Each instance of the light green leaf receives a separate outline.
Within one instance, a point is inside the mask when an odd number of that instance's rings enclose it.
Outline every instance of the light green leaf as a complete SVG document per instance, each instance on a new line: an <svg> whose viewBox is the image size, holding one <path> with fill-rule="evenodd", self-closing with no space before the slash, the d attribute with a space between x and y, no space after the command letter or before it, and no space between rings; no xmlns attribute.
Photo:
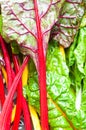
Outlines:
<svg viewBox="0 0 86 130"><path fill-rule="evenodd" d="M74 93L70 87L69 71L64 58L63 58L59 48L53 40L53 43L50 43L47 53L47 64L46 62L47 68L47 90L48 104L48 108L49 124L51 128L51 130L85 130L86 126L86 122L85 124L86 118L86 114L81 108L78 110L77 111L76 104L76 93ZM37 78L37 74L34 70L34 74L32 71L33 74L30 74L30 77L28 81L28 85L24 88L24 93L29 103L30 104L35 107L39 114L40 116L40 110L39 95L39 91Z"/></svg>
<svg viewBox="0 0 86 130"><path fill-rule="evenodd" d="M77 66L79 70L83 75L84 73L84 64L86 57L86 27L82 28L81 28L79 33L78 40L78 44L75 50L74 49L74 53L76 61Z"/></svg>

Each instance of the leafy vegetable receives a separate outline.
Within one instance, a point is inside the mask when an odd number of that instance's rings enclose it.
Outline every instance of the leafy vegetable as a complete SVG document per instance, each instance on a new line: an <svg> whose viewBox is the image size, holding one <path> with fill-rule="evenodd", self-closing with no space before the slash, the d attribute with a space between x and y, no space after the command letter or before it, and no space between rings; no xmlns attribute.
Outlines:
<svg viewBox="0 0 86 130"><path fill-rule="evenodd" d="M0 130L10 130L8 129L17 130L18 128L21 114L23 113L24 121L26 130L32 130L32 126L36 129L49 130L85 130L86 128L86 91L86 29L86 10L85 12L86 4L86 0L33 0L35 1L29 0L13 0L1 0L0 3L0 65L0 99L1 103L0 124ZM13 106L17 106L15 112L13 113L12 108ZM3 90L6 85L7 89L7 95L5 99L6 92ZM16 117L11 121L12 112ZM22 85L24 90L25 99L22 93ZM16 98L16 103L13 102L14 98ZM30 63L27 62L31 56ZM34 123L34 119L39 120ZM38 127L37 129L36 122L38 122ZM32 119L32 123L31 124L30 115ZM26 78L24 81L22 77ZM28 69L29 69L29 77L28 74ZM4 85L4 79L6 84ZM29 68L27 66L29 63ZM3 73L5 69L5 74ZM28 78L28 83L26 82ZM30 107L30 112L28 111ZM39 127L41 123L41 128ZM17 96L15 97L16 92ZM37 110L38 116L36 113ZM11 125L11 122L14 124ZM26 57L23 55L27 55ZM20 63L22 64L20 67Z"/></svg>
<svg viewBox="0 0 86 130"><path fill-rule="evenodd" d="M38 71L39 84L40 90L40 103L41 119L42 129L48 129L48 121L47 106L46 87L46 62L45 64L46 58L46 51L48 44L49 36L52 26L54 25L59 14L59 11L64 0L61 1L57 0L42 1L42 0L37 1L37 0L32 1L30 0L29 2L26 0L21 1L17 2L16 3L16 0L12 1L3 1L1 4L2 13L3 21L2 34L5 40L6 39L8 38L8 41L14 40L17 41L18 44L20 44L21 50L24 54L30 54L30 55L33 59L35 63L36 67ZM57 11L58 8L58 13ZM6 16L6 20L5 18ZM45 113L45 117L44 115Z"/></svg>
<svg viewBox="0 0 86 130"><path fill-rule="evenodd" d="M85 2L81 0L78 1L78 0L73 1L73 0L72 1L66 0L62 7L60 11L59 18L56 23L51 33L51 37L54 37L55 40L56 38L57 42L58 40L60 44L66 48L69 47L72 42L73 42L74 38L74 37L76 33L79 28L81 19L82 19L82 17L84 14L85 8L84 4L81 4Z"/></svg>
<svg viewBox="0 0 86 130"><path fill-rule="evenodd" d="M6 42L11 40L16 40L18 44L20 44L21 49L22 53L27 54L31 54L31 57L32 55L34 60L38 59L36 57L35 59L34 53L36 53L38 49L38 35L39 33L37 29L38 29L37 24L40 23L40 30L42 34L43 43L43 47L45 54L46 52L47 46L49 38L49 34L53 25L56 21L58 17L60 8L61 8L62 4L64 1L65 0L58 1L60 0L48 0L50 1L43 0L45 1L40 0L37 2L37 6L39 6L35 8L36 4L36 2L25 0L17 2L16 0L12 1L8 1L10 0L6 1L2 1L1 5L3 21L2 36L3 34L4 39L6 39ZM37 8L39 17L39 21L38 23L36 13L36 9ZM58 13L57 11L58 9Z"/></svg>
<svg viewBox="0 0 86 130"><path fill-rule="evenodd" d="M65 59L63 58L59 48L54 41L52 46L52 42L49 46L47 54L47 89L48 105L48 109L49 123L52 130L61 130L59 129L66 130L72 130L76 129L80 130L80 129L84 130L86 127L86 126L85 122L86 118L85 119L86 114L82 109L78 110L77 111L75 103L76 97L76 95L75 94L70 87L70 83L69 72L68 67L67 67ZM37 73L35 72L30 71L30 77L28 81L28 85L24 88L24 93L27 98L27 99L29 103L30 104L35 107L39 114L40 114L39 107L39 91L37 77ZM83 112L83 116L82 114Z"/></svg>
<svg viewBox="0 0 86 130"><path fill-rule="evenodd" d="M24 59L24 62L21 67L14 80L11 87L8 95L3 106L3 108L0 118L0 129L2 130L9 129L9 124L7 124L9 117L11 111L11 107L14 94L17 87L17 85L19 81L20 77L21 79L21 74L24 68L28 61L29 57L26 57L25 61ZM25 104L26 104L23 98L23 107L25 108L24 111L25 109L24 113L25 111L24 116L26 114L27 116L27 108ZM29 128L30 130L30 125L31 127L29 120L27 120L28 122L25 123L28 123L29 121L29 124L26 128ZM29 115L28 117L25 117L29 119Z"/></svg>
<svg viewBox="0 0 86 130"><path fill-rule="evenodd" d="M68 55L67 55L68 64L70 67L69 66L70 70L70 74L71 82L72 89L73 87L76 93L76 106L77 110L80 110L81 108L82 112L84 111L86 115L86 110L85 112L86 106L85 99L86 95L85 92L86 94L86 89L85 85L86 79L86 44L85 46L86 40L86 26L85 28L83 23L82 21L81 25L83 25L83 28L80 28L76 43L76 46L74 42L73 44L68 50L67 48ZM71 60L69 60L70 59L70 53L71 54L75 57L71 57ZM71 62L73 59L73 64L71 64ZM73 45L75 47L72 50ZM69 58L68 60L68 58L68 56ZM83 18L84 20L84 17Z"/></svg>

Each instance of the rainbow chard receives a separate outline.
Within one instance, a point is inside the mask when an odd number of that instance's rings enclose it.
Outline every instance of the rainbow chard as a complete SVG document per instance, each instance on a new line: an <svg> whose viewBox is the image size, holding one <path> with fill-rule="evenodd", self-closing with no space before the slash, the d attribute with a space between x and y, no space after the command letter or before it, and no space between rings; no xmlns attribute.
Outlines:
<svg viewBox="0 0 86 130"><path fill-rule="evenodd" d="M46 83L46 51L48 46L48 42L51 28L55 24L56 20L58 17L60 8L65 0L32 0L22 0L16 1L18 0L11 1L13 0L8 0L6 1L2 1L1 4L2 13L3 21L2 36L3 34L4 39L8 40L8 42L16 40L18 44L19 44L21 52L24 54L28 54L31 56L35 63L38 73L39 84L40 92L40 110L41 120L42 130L48 130L48 121L47 102Z"/></svg>
<svg viewBox="0 0 86 130"><path fill-rule="evenodd" d="M84 16L85 4L85 0L81 1L83 0L65 0L64 4L61 9L59 14L59 18L53 28L51 34L51 39L53 36L55 40L56 38L57 42L58 40L60 44L66 48L69 47L72 42L73 42L74 38L75 35L80 26L80 24L83 14Z"/></svg>
<svg viewBox="0 0 86 130"><path fill-rule="evenodd" d="M69 70L67 64L66 66L66 61L63 56L59 48L59 44L57 47L57 43L56 41L52 41L48 48L47 55L46 69L47 75L47 86L48 104L48 112L49 120L50 130L85 130L86 128L86 88L86 75L84 79L83 93L81 94L82 96L80 101L79 95L77 99L77 93L73 88L71 85L71 81L69 75ZM29 62L29 67L30 69L29 74L30 72L30 77L28 80L28 86L27 84L24 88L24 94L26 97L30 105L34 106L35 108L38 112L39 113L40 106L39 93L38 82L37 78L38 76L36 71L37 70L33 71L33 63L31 62ZM78 103L76 107L76 98ZM85 73L86 71L86 64L85 66ZM80 102L81 101L83 102Z"/></svg>

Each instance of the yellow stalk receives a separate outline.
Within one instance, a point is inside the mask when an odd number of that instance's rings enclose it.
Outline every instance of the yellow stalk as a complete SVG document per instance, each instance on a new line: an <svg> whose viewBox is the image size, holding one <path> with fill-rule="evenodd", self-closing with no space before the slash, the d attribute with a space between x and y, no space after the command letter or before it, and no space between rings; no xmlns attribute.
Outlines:
<svg viewBox="0 0 86 130"><path fill-rule="evenodd" d="M27 85L28 77L29 74L28 69L28 65L27 65L24 70L22 76L22 84L23 86Z"/></svg>
<svg viewBox="0 0 86 130"><path fill-rule="evenodd" d="M35 130L41 130L40 122L36 111L34 107L33 109L33 107L29 105L30 112L33 125L34 129ZM22 78L22 82L23 86L27 85L28 77L29 76L28 65L27 65L24 70L23 73Z"/></svg>
<svg viewBox="0 0 86 130"><path fill-rule="evenodd" d="M61 44L59 47L62 54L65 59L65 53L64 48Z"/></svg>
<svg viewBox="0 0 86 130"><path fill-rule="evenodd" d="M16 111L16 106L15 104L12 111L11 122L11 124L14 120Z"/></svg>
<svg viewBox="0 0 86 130"><path fill-rule="evenodd" d="M6 84L7 84L7 74L5 68L3 66L1 67L2 71Z"/></svg>
<svg viewBox="0 0 86 130"><path fill-rule="evenodd" d="M41 130L40 122L36 111L35 108L29 105L30 112L33 125L34 129L35 130Z"/></svg>

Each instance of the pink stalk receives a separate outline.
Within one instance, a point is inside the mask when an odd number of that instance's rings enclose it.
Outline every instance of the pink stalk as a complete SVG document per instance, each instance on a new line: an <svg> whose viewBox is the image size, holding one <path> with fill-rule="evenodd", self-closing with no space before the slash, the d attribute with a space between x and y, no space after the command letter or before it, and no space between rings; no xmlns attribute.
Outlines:
<svg viewBox="0 0 86 130"><path fill-rule="evenodd" d="M7 128L6 123L8 122L7 118L8 119L10 112L10 107L11 107L14 94L17 88L17 86L21 77L23 71L25 67L28 62L29 58L27 55L26 58L25 58L23 63L19 71L14 79L13 83L12 84L6 99L3 106L2 112L0 116L0 130L7 130Z"/></svg>
<svg viewBox="0 0 86 130"><path fill-rule="evenodd" d="M2 50L4 58L6 68L7 76L7 85L8 91L11 87L12 81L12 71L10 59L8 52L3 39L1 35L0 36L0 43ZM9 130L10 128L11 112L12 110L12 103L9 111L10 111L10 113L8 119L7 126L6 130Z"/></svg>
<svg viewBox="0 0 86 130"><path fill-rule="evenodd" d="M16 109L16 114L14 123L13 128L13 130L17 130L18 128L19 121L20 117L21 107L22 107L23 112L24 114L24 118L26 130L32 130L31 127L30 115L28 106L25 99L24 98L22 94L22 85L21 80L20 78L20 83L18 89L18 97L17 101L18 103ZM16 56L13 56L15 68L17 73L18 73L20 67L19 66L18 61ZM21 104L22 102L22 106L20 107L19 109L19 104ZM20 99L20 100L19 101L19 99Z"/></svg>
<svg viewBox="0 0 86 130"><path fill-rule="evenodd" d="M18 84L17 91L17 99L16 108L16 112L14 121L13 125L12 130L18 130L18 128L20 120L21 112L22 98L22 85L21 78ZM17 57L13 55L14 67L17 75L19 69L18 60L17 62Z"/></svg>
<svg viewBox="0 0 86 130"><path fill-rule="evenodd" d="M38 41L37 39L38 49L38 62L39 60L38 65L38 69L39 67L38 73L39 71L38 76L39 81L40 93L40 108L41 122L42 130L49 130L48 123L48 112L47 101L47 97L46 82L46 62L43 49L43 39L42 35L41 26L39 15L38 8L37 0L34 0L35 17L36 21L37 31Z"/></svg>
<svg viewBox="0 0 86 130"><path fill-rule="evenodd" d="M8 90L10 89L12 82L12 71L10 70L12 70L11 66L10 62L11 64L10 60L9 55L7 50L3 39L1 35L0 37L0 44L2 49L5 62L7 75L7 78Z"/></svg>
<svg viewBox="0 0 86 130"><path fill-rule="evenodd" d="M32 130L32 127L30 118L30 114L28 105L24 97L22 95L22 106L24 117L25 126L25 130Z"/></svg>
<svg viewBox="0 0 86 130"><path fill-rule="evenodd" d="M5 98L4 85L2 76L1 69L0 72L0 97L2 108L5 100Z"/></svg>

